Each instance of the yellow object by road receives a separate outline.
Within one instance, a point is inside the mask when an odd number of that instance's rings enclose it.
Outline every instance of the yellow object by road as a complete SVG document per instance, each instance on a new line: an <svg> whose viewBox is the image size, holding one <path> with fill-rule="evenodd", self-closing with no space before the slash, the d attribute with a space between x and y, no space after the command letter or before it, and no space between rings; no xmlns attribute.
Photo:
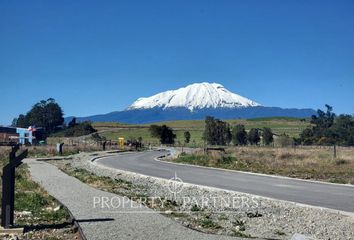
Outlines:
<svg viewBox="0 0 354 240"><path fill-rule="evenodd" d="M124 138L120 137L119 139L118 137L118 143L120 148L123 148L124 146Z"/></svg>

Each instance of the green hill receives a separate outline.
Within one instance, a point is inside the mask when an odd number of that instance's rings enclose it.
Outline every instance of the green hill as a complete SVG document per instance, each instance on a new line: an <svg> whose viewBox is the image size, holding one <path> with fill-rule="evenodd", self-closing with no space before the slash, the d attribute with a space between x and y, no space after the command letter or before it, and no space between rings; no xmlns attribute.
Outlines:
<svg viewBox="0 0 354 240"><path fill-rule="evenodd" d="M268 127L272 129L275 134L280 134L285 133L293 137L298 136L300 132L310 124L308 120L295 118L274 117L270 118L250 119L239 119L225 120L232 126L237 124L241 124L245 125L246 129ZM98 130L99 134L105 137L109 140L118 140L118 137L123 137L126 139L135 139L142 136L144 142L147 143L158 144L158 139L151 137L148 129L151 124L125 124L113 122L93 122L93 127ZM164 124L174 129L177 136L176 143L183 143L184 139L183 135L184 131L189 131L191 134L191 145L196 145L201 146L203 143L202 137L204 129L204 120L182 120L178 121L157 122L152 124L160 125Z"/></svg>

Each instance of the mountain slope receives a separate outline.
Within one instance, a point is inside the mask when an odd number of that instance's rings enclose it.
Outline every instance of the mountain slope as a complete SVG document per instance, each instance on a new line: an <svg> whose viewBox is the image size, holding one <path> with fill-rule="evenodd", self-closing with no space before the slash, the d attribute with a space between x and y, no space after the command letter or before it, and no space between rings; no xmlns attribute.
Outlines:
<svg viewBox="0 0 354 240"><path fill-rule="evenodd" d="M196 120L203 119L208 115L223 119L255 118L268 117L291 117L306 118L317 113L312 109L296 109L290 108L285 109L276 107L268 107L262 106L256 102L229 91L221 85L216 83L196 83L176 90L172 90L156 94L150 97L138 99L124 111L110 112L112 113L77 118L78 121L109 122L118 122L135 124L156 122L160 121L181 120ZM65 118L66 122L70 121L72 117Z"/></svg>
<svg viewBox="0 0 354 240"><path fill-rule="evenodd" d="M196 109L213 108L228 108L249 107L260 106L260 104L239 95L231 92L219 84L215 83L195 83L179 89L162 92L147 98L140 98L127 108L127 110L138 109L149 109L157 107L165 109L168 108L184 107L192 111Z"/></svg>
<svg viewBox="0 0 354 240"><path fill-rule="evenodd" d="M245 119L267 117L289 117L306 118L317 113L312 109L286 109L275 107L268 107L258 106L256 107L234 108L220 108L212 109L214 108L203 109L191 112L189 109L183 108L170 108L164 109L160 108L144 109L138 109L115 112L110 112L112 113L77 118L78 121L109 122L117 122L135 124L140 124L164 121L181 120L198 120L203 119L208 115L223 119ZM66 122L70 121L73 117L69 117L65 119Z"/></svg>

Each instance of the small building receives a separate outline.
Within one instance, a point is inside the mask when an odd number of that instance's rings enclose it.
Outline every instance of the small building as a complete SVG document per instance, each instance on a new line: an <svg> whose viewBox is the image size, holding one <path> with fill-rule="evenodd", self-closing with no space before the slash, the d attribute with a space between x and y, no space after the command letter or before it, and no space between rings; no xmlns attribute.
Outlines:
<svg viewBox="0 0 354 240"><path fill-rule="evenodd" d="M32 129L21 128L11 127L0 127L0 143L3 145L8 145L12 143L28 144L26 143L32 144L34 139L35 139L35 135L34 137Z"/></svg>
<svg viewBox="0 0 354 240"><path fill-rule="evenodd" d="M15 142L11 139L14 137L16 137L19 135L16 132L16 128L8 127L1 127L0 125L0 144L2 145L6 145L12 142Z"/></svg>

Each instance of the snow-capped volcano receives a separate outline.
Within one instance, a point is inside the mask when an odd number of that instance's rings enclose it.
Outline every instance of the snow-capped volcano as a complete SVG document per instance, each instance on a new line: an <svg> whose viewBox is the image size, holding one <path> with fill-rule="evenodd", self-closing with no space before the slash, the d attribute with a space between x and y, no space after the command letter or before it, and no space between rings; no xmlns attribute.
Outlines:
<svg viewBox="0 0 354 240"><path fill-rule="evenodd" d="M117 111L109 113L77 118L77 121L108 122L117 122L133 124L143 124L166 121L187 120L201 120L208 116L212 116L221 119L245 119L271 117L288 117L307 118L317 113L312 109L300 109L290 108L268 107L262 106L256 102L229 91L219 84L215 83L207 83L205 82L192 84L182 88L159 93L150 97L142 98L137 99L133 104L123 111ZM72 117L69 117L64 121L68 122L72 120Z"/></svg>
<svg viewBox="0 0 354 240"><path fill-rule="evenodd" d="M205 82L201 83L197 83L175 90L171 90L159 93L150 97L142 98L137 99L132 105L127 108L127 110L140 109L148 109L157 107L163 109L180 107L187 108L191 111L196 109L213 108L233 108L250 107L261 106L258 103L234 93L231 92L218 83L210 83Z"/></svg>

